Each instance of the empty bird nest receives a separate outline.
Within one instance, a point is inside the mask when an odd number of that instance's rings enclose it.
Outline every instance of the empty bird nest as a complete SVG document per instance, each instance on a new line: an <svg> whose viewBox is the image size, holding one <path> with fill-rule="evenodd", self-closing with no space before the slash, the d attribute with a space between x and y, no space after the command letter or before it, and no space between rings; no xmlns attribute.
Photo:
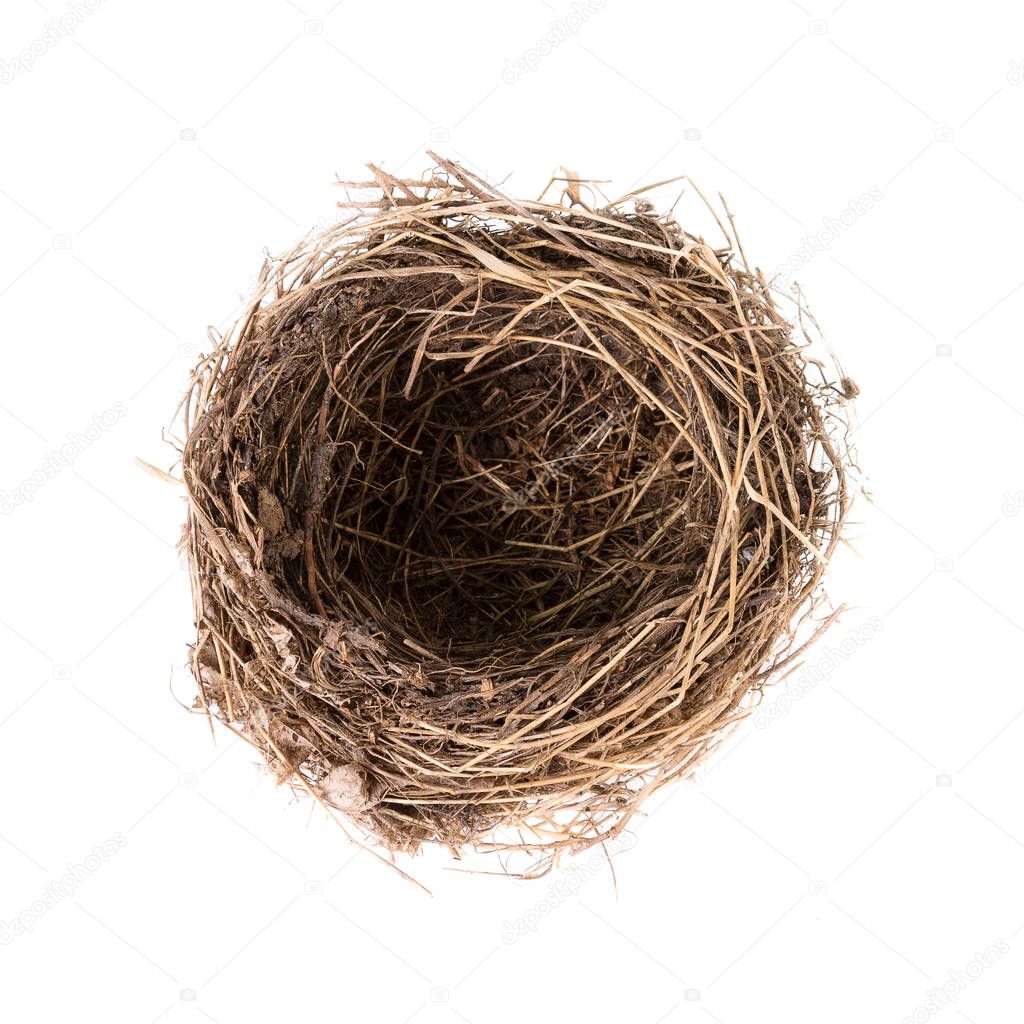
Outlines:
<svg viewBox="0 0 1024 1024"><path fill-rule="evenodd" d="M191 566L197 638L191 655L201 706L258 746L275 774L342 812L388 849L412 851L423 842L524 851L541 861L617 836L651 791L689 772L754 703L764 682L792 663L847 511L849 461L842 404L855 387L806 353L805 314L784 317L765 279L746 264L725 220L721 248L690 234L636 193L615 202L589 201L595 192L570 177L549 201L518 201L461 166L432 155L438 166L421 180L399 180L380 171L343 205L347 218L265 265L242 317L198 365L185 403L182 467L189 502L185 542Z"/></svg>

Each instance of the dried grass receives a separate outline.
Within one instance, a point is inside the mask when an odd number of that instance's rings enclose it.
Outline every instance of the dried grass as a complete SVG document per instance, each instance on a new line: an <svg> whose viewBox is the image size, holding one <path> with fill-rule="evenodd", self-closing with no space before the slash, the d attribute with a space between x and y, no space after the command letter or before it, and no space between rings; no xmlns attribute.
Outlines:
<svg viewBox="0 0 1024 1024"><path fill-rule="evenodd" d="M433 156L439 167L424 181L400 181L373 167L372 197L351 203L352 217L264 266L246 314L201 363L183 407L187 436L181 456L189 506L186 534L198 635L192 658L202 706L259 747L275 773L338 809L391 850L412 850L424 842L529 852L539 863L617 835L651 791L691 771L752 704L764 683L799 655L798 624L812 608L848 509L843 403L855 386L805 357L802 316L791 323L720 221L727 245L717 249L655 212L637 193L593 209L571 176L552 201L516 201L455 163Z"/></svg>

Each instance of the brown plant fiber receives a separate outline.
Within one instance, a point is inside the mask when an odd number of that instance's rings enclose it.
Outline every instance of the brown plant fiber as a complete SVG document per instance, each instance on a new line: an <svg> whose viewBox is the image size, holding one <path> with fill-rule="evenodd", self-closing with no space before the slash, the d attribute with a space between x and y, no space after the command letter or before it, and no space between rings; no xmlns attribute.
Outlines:
<svg viewBox="0 0 1024 1024"><path fill-rule="evenodd" d="M798 623L808 618L846 515L848 459L842 403L855 387L804 354L803 315L790 322L721 222L727 246L715 249L634 194L608 205L588 206L580 182L570 178L554 201L516 201L457 164L432 155L438 168L424 180L400 181L371 166L373 198L348 205L352 216L265 265L246 313L197 368L184 408L183 470L189 509L185 540L191 566L197 636L192 656L202 706L257 746L276 774L341 812L390 850L412 850L424 842L525 851L542 860L616 836L652 790L691 771L799 653Z"/></svg>

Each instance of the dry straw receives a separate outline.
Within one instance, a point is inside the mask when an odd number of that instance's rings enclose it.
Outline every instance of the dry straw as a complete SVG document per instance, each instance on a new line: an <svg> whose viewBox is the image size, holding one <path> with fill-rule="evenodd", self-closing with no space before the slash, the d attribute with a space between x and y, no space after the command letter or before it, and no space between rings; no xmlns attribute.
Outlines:
<svg viewBox="0 0 1024 1024"><path fill-rule="evenodd" d="M654 789L689 772L752 705L765 681L792 665L848 508L843 404L855 387L806 356L802 314L790 323L720 221L727 246L714 249L634 193L615 202L589 203L590 189L567 177L554 201L517 201L459 165L432 155L438 166L425 180L399 180L372 166L371 198L343 204L353 216L265 265L244 316L200 364L183 406L187 437L181 454L189 508L186 534L198 635L192 657L202 707L257 745L276 774L345 814L388 849L410 851L425 842L528 852L537 864L617 835Z"/></svg>

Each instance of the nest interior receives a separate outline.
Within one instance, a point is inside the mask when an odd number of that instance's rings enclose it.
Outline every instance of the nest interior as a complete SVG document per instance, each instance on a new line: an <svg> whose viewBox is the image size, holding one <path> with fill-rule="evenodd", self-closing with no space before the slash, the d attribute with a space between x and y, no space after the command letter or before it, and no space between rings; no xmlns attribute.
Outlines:
<svg viewBox="0 0 1024 1024"><path fill-rule="evenodd" d="M265 265L247 312L198 367L186 403L182 465L190 506L186 530L198 637L192 654L202 705L259 747L275 771L346 814L391 849L413 849L424 840L553 854L615 836L651 790L690 770L750 706L749 696L797 655L796 620L810 608L847 511L841 405L850 387L805 358L797 327L780 313L765 280L745 267L733 245L715 249L635 197L598 207L585 202L575 181L557 201L516 201L457 164L438 159L438 169L423 180L401 182L374 167L373 196L356 204L352 218Z"/></svg>

